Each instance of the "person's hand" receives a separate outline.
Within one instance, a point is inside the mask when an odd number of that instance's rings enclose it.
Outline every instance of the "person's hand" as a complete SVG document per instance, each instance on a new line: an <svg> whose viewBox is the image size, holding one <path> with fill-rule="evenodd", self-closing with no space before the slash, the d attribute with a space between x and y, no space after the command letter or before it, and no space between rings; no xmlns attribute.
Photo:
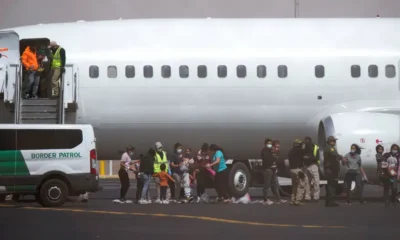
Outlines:
<svg viewBox="0 0 400 240"><path fill-rule="evenodd" d="M205 166L206 168L210 168L211 166L208 162Z"/></svg>

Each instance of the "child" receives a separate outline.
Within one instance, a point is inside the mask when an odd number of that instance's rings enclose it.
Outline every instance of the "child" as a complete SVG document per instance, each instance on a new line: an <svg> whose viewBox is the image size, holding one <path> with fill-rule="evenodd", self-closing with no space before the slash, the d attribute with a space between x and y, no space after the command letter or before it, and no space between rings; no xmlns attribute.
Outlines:
<svg viewBox="0 0 400 240"><path fill-rule="evenodd" d="M182 183L184 190L185 199L181 202L185 203L190 202L194 199L191 195L191 189L190 182L191 184L190 175L190 167L194 162L190 148L186 148L184 153L183 155L182 162L180 166L180 170L182 173L181 183Z"/></svg>
<svg viewBox="0 0 400 240"><path fill-rule="evenodd" d="M160 168L161 172L152 175L155 177L158 177L160 181L160 204L166 204L170 203L166 200L166 195L168 187L168 180L175 182L173 178L164 170L166 170L166 166L164 163L160 165Z"/></svg>

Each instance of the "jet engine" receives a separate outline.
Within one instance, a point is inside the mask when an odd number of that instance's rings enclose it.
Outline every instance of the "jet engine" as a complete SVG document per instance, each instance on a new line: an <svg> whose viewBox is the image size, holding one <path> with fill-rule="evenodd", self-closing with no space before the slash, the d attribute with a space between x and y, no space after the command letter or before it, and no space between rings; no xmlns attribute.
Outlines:
<svg viewBox="0 0 400 240"><path fill-rule="evenodd" d="M343 156L349 152L352 144L356 144L362 148L361 156L362 160L362 165L367 175L367 177L370 183L376 183L379 181L376 177L376 170L377 166L375 156L376 152L375 148L379 144L385 147L385 152L390 150L390 146L394 143L399 143L400 123L400 118L398 115L392 114L364 112L348 112L342 113L334 114L320 121L318 132L318 143L320 147L321 165L323 161L323 149L326 145L326 137L333 136L337 138L336 148L339 154ZM345 168L341 165L341 171L339 176L339 180L344 180Z"/></svg>

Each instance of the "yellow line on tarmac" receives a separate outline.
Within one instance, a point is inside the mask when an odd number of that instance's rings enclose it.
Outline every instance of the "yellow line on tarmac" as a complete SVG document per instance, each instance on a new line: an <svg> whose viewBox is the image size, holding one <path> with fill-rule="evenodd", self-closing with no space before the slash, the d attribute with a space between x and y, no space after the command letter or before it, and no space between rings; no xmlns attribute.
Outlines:
<svg viewBox="0 0 400 240"><path fill-rule="evenodd" d="M130 215L141 216L162 217L179 218L192 219L217 222L234 224L247 225L259 226L268 227L290 227L313 228L347 228L344 226L328 226L306 225L284 224L265 223L259 222L242 221L227 219L211 217L202 216L182 215L165 214L143 213L118 212L112 211L89 210L77 209L53 208L24 207L20 207L23 209L33 210L52 211L76 212L87 213L107 214L112 215ZM1 208L4 205L0 205ZM9 207L10 205L6 206Z"/></svg>

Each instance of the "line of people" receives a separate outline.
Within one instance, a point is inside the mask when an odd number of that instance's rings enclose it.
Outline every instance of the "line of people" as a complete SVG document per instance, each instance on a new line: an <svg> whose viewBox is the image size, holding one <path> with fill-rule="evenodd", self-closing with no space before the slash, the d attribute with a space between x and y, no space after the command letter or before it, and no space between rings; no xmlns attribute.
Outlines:
<svg viewBox="0 0 400 240"><path fill-rule="evenodd" d="M169 159L164 149L162 143L157 142L154 147L149 149L146 155L141 155L139 159L135 160L130 159L134 156L135 147L129 145L121 157L120 169L118 173L121 184L120 198L113 201L116 203L133 203L125 198L130 185L129 180L128 171L132 171L136 174L137 184L136 200L140 204L148 204L152 202L149 192L150 181L152 181L156 184L157 196L155 203L167 204L171 202L176 202L187 203L195 200L192 193L192 184L196 185L197 195L196 201L200 203L200 198L205 192L205 185L208 177L214 181L215 188L218 194L217 201L224 202L231 202L231 198L228 186L228 169L225 160L225 155L224 150L215 144L208 145L206 142L194 155L189 147L184 150L183 144L175 143L174 150Z"/></svg>
<svg viewBox="0 0 400 240"><path fill-rule="evenodd" d="M21 56L21 61L25 71L22 89L22 97L26 99L51 98L58 98L59 93L61 76L65 71L66 55L65 50L54 41L52 41L49 46L27 46ZM48 93L49 85L49 79L51 79L51 94Z"/></svg>
<svg viewBox="0 0 400 240"><path fill-rule="evenodd" d="M152 180L156 183L157 193L156 203L165 203L181 201L185 203L193 201L191 183L197 183L197 203L205 192L205 183L208 177L213 179L218 196L217 200L228 203L231 199L228 183L229 172L225 160L226 156L222 148L214 144L209 145L205 143L194 155L189 147L185 149L180 143L175 143L174 150L169 159L161 143L157 142L153 148L149 149L148 153L137 160L131 160L135 150L132 146L128 147L121 160L121 167L118 174L121 182L121 188L120 199L114 201L120 203L130 203L125 198L129 185L128 170L135 172L138 181L136 198L140 204L152 203L149 192L149 185ZM302 140L296 139L288 154L288 165L292 179L291 206L301 206L305 202L317 202L320 197L320 183L321 167L324 169L324 175L327 181L326 187L326 198L325 205L329 207L340 206L336 201L336 190L338 186L338 177L341 166L346 170L344 182L346 191L346 203L351 205L351 185L354 181L360 193L359 200L362 205L366 203L363 196L364 181L369 181L362 166L361 147L356 144L350 145L350 151L343 156L338 154L336 147L336 137L330 136L324 149L324 165L320 167L319 154L319 148L309 136ZM399 171L400 154L398 154L399 145L393 144L389 152L385 154L383 146L378 145L376 149L377 153L376 158L378 166L377 173L384 187L384 196L386 206L390 203L397 204L397 182L400 176ZM265 147L261 150L262 170L264 181L263 193L265 206L275 203L268 198L269 187L275 196L278 204L287 202L280 197L277 173L277 167L280 160L280 143L267 138L264 143ZM392 193L389 199L389 189Z"/></svg>

